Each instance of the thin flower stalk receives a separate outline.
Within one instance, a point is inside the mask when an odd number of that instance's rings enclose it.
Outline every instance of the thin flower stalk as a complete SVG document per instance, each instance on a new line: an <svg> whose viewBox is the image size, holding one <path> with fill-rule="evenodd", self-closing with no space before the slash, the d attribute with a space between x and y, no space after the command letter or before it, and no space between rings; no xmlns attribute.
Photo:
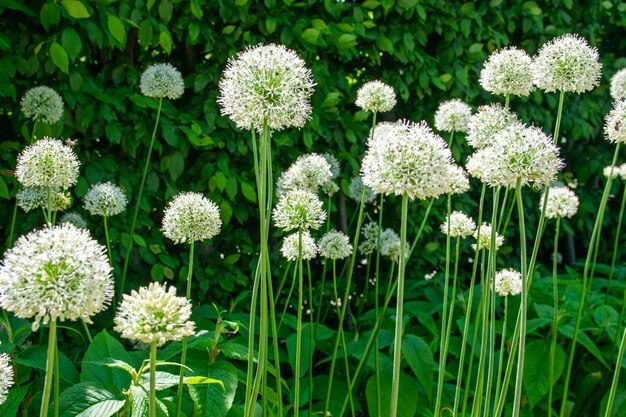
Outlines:
<svg viewBox="0 0 626 417"><path fill-rule="evenodd" d="M184 380L186 359L188 343L188 337L184 337L182 343L182 348L180 364L181 364L179 375L179 381L177 389L177 416L181 416ZM194 241L190 241L190 247L189 262L187 278L186 299L191 301L191 292L193 272L194 248Z"/></svg>
<svg viewBox="0 0 626 417"><path fill-rule="evenodd" d="M49 404L50 400L52 384L52 380L55 369L55 357L57 346L57 326L56 319L52 318L49 323L49 335L47 352L46 369L42 403L41 402L40 417L48 417Z"/></svg>
<svg viewBox="0 0 626 417"><path fill-rule="evenodd" d="M556 221L555 230L552 272L553 288L553 315L552 332L550 352L549 392L548 393L548 417L552 417L553 390L553 386L556 381L554 376L556 348L558 331L558 323L559 319L558 312L559 307L558 296L558 247L561 217L557 216Z"/></svg>
<svg viewBox="0 0 626 417"><path fill-rule="evenodd" d="M503 324L501 338L500 351L498 363L498 367L496 377L496 383L494 403L494 409L496 409L498 404L499 398L499 394L501 389L502 381L502 374L504 362L504 353L506 349L506 343L508 315L508 297L505 297L504 302L504 312L502 322Z"/></svg>
<svg viewBox="0 0 626 417"><path fill-rule="evenodd" d="M155 341L150 344L150 373L149 396L149 413L150 417L156 417L156 370L157 348L157 342Z"/></svg>
<svg viewBox="0 0 626 417"><path fill-rule="evenodd" d="M375 268L375 309L377 318L379 314L379 294L380 250L380 237L382 229L383 212L384 204L384 194L381 193L379 200L379 215L378 222L377 245L378 250L376 251ZM375 366L376 386L377 398L381 398L380 366L379 340L376 336L374 349L375 359ZM382 408L379 400L377 402L377 408L378 416L382 416Z"/></svg>
<svg viewBox="0 0 626 417"><path fill-rule="evenodd" d="M303 271L302 248L302 230L298 230L299 246L298 269L298 298L297 311L296 344L295 373L295 383L294 406L294 416L298 417L300 410L300 393L301 367L302 332L302 319L303 297Z"/></svg>
<svg viewBox="0 0 626 417"><path fill-rule="evenodd" d="M626 189L624 189L620 206L620 210L618 216L618 221L614 241L613 251L611 261L611 265L609 273L606 292L605 297L605 304L607 300L611 290L613 276L614 276L615 265L617 257L619 250L619 241L621 230L623 220L624 210L626 206Z"/></svg>
<svg viewBox="0 0 626 417"><path fill-rule="evenodd" d="M620 344L616 362L616 366L614 372L613 377L606 408L605 412L604 417L609 417L613 415L613 408L615 401L616 394L619 383L619 378L624 356L626 349L626 327L625 327L622 338Z"/></svg>

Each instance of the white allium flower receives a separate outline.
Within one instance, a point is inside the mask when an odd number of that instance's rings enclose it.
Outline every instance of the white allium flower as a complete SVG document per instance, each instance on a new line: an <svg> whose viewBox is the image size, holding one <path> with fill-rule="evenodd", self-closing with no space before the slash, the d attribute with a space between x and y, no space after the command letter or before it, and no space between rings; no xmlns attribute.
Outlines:
<svg viewBox="0 0 626 417"><path fill-rule="evenodd" d="M592 89L598 85L601 74L601 66L597 49L590 46L586 40L575 34L565 34L546 43L542 46L533 60L532 69L533 81L537 87L547 92L560 91L581 93Z"/></svg>
<svg viewBox="0 0 626 417"><path fill-rule="evenodd" d="M620 100L614 104L614 108L605 116L605 125L604 129L605 135L610 142L615 143L626 143L626 100Z"/></svg>
<svg viewBox="0 0 626 417"><path fill-rule="evenodd" d="M162 63L160 64L152 64L142 73L140 81L140 90L143 95L155 98L162 98L177 99L184 93L184 82L180 71L168 63Z"/></svg>
<svg viewBox="0 0 626 417"><path fill-rule="evenodd" d="M138 291L133 290L130 295L125 293L114 320L115 325L114 330L120 333L121 337L140 341L149 344L156 342L159 347L169 341L179 340L194 334L195 323L189 320L191 315L191 302L184 297L177 297L175 287L152 282L148 287L140 287Z"/></svg>
<svg viewBox="0 0 626 417"><path fill-rule="evenodd" d="M406 194L411 199L423 199L436 197L447 192L449 185L447 175L452 159L450 151L442 138L433 133L431 129L423 122L418 124L400 121L395 124L393 129L384 129L389 133L383 136L375 134L368 144L368 149L361 168L361 175L364 183L377 193L401 195Z"/></svg>
<svg viewBox="0 0 626 417"><path fill-rule="evenodd" d="M359 204L363 195L365 204L372 203L376 199L377 195L372 190L372 189L364 185L362 180L360 176L354 176L349 185L348 192L348 196L353 200ZM364 195L362 194L364 190Z"/></svg>
<svg viewBox="0 0 626 417"><path fill-rule="evenodd" d="M394 259L398 258L400 254L401 244L401 240L399 236L396 232L391 229L387 228L381 232L380 237L380 254L384 256L388 256ZM408 248L408 245L405 246Z"/></svg>
<svg viewBox="0 0 626 417"><path fill-rule="evenodd" d="M14 382L14 375L10 357L6 353L2 353L0 356L0 405L4 403L7 399L9 389L13 386Z"/></svg>
<svg viewBox="0 0 626 417"><path fill-rule="evenodd" d="M559 217L564 218L569 218L575 215L578 209L579 203L579 199L573 191L567 187L563 186L558 186L549 189L548 199L546 206L545 216L548 218L555 218ZM545 191L540 198L539 210L542 210L545 199Z"/></svg>
<svg viewBox="0 0 626 417"><path fill-rule="evenodd" d="M321 155L313 153L299 156L296 160L279 178L276 185L277 190L276 192L279 197L284 194L290 191L299 189L306 190L314 194L318 192L320 188L333 178L331 166L326 159Z"/></svg>
<svg viewBox="0 0 626 417"><path fill-rule="evenodd" d="M491 242L492 226L486 223L482 223L480 227L480 238L478 241L479 249L485 249L490 250ZM495 249L497 250L503 245L504 241L504 237L496 232ZM473 233L473 236L476 240L478 237L478 229ZM473 243L472 247L475 251L477 245Z"/></svg>
<svg viewBox="0 0 626 417"><path fill-rule="evenodd" d="M440 131L451 132L467 132L469 120L472 115L472 111L471 107L459 99L452 99L444 102L440 104L435 114L434 119L435 128Z"/></svg>
<svg viewBox="0 0 626 417"><path fill-rule="evenodd" d="M610 165L603 168L603 174L608 180L608 178L612 179L616 179L621 173L619 168L615 166Z"/></svg>
<svg viewBox="0 0 626 417"><path fill-rule="evenodd" d="M299 232L295 232L285 237L281 249L282 255L289 261L296 261L299 257ZM314 240L308 231L302 231L302 260L309 260L317 257L318 249Z"/></svg>
<svg viewBox="0 0 626 417"><path fill-rule="evenodd" d="M323 223L326 218L326 214L322 207L324 205L317 195L305 190L293 190L281 196L278 203L273 211L274 224L285 231L312 229L318 229Z"/></svg>
<svg viewBox="0 0 626 417"><path fill-rule="evenodd" d="M623 68L613 75L611 79L610 89L610 93L612 97L615 101L626 99L626 68Z"/></svg>
<svg viewBox="0 0 626 417"><path fill-rule="evenodd" d="M337 158L333 155L329 153L325 153L321 155L326 159L326 160L329 164L332 176L331 178L334 179L338 177L341 171L341 167L339 162Z"/></svg>
<svg viewBox="0 0 626 417"><path fill-rule="evenodd" d="M193 192L182 192L175 196L169 203L164 212L164 216L162 225L164 235L176 243L190 243L213 238L219 233L222 223L218 206L210 200L199 193Z"/></svg>
<svg viewBox="0 0 626 417"><path fill-rule="evenodd" d="M20 190L16 195L18 206L26 212L40 208L47 210L48 204L48 188L44 187L27 187ZM57 188L50 189L50 199L51 211L61 211L70 207L72 203L72 198L68 191L62 191Z"/></svg>
<svg viewBox="0 0 626 417"><path fill-rule="evenodd" d="M83 217L79 213L75 212L70 212L63 214L59 221L59 225L66 224L64 223L69 223L80 229L87 229L87 223Z"/></svg>
<svg viewBox="0 0 626 417"><path fill-rule="evenodd" d="M480 75L479 82L485 90L497 95L501 95L528 96L535 88L533 82L531 69L532 59L526 52L515 47L508 47L492 53L484 65Z"/></svg>
<svg viewBox="0 0 626 417"><path fill-rule="evenodd" d="M270 129L279 130L292 126L300 128L310 119L311 110L310 101L314 85L311 73L305 66L304 61L298 57L296 53L282 45L260 45L249 48L229 60L223 76L219 83L220 95L218 99L222 115L228 115L241 129L261 131L265 123Z"/></svg>
<svg viewBox="0 0 626 417"><path fill-rule="evenodd" d="M329 196L330 196L334 195L338 190L339 192L339 186L333 181L328 181L321 186L321 191L325 194Z"/></svg>
<svg viewBox="0 0 626 417"><path fill-rule="evenodd" d="M19 238L14 247L8 250L0 267L0 306L19 317L27 319L34 318L33 328L36 330L41 320L45 324L52 320L64 321L82 319L90 323L90 317L103 310L109 303L113 294L113 280L105 248L90 237L88 232L68 223L35 231Z"/></svg>
<svg viewBox="0 0 626 417"><path fill-rule="evenodd" d="M389 111L396 105L396 96L392 87L380 81L371 81L364 84L357 92L357 97L355 104L359 107L368 112L376 113Z"/></svg>
<svg viewBox="0 0 626 417"><path fill-rule="evenodd" d="M26 117L34 121L40 121L49 124L54 124L62 118L64 104L61 96L54 90L46 86L39 86L30 89L25 93L20 102L21 109Z"/></svg>
<svg viewBox="0 0 626 417"><path fill-rule="evenodd" d="M447 218L440 227L441 232L446 235L448 234L448 221L449 223L450 236L456 238L465 238L472 235L476 230L476 225L474 221L469 217L463 213L459 211L453 211L449 216L449 220Z"/></svg>
<svg viewBox="0 0 626 417"><path fill-rule="evenodd" d="M362 242L359 246L358 249L361 254L366 256L371 254L378 246L378 239L380 230L377 224L373 222L369 222L362 226L361 231Z"/></svg>
<svg viewBox="0 0 626 417"><path fill-rule="evenodd" d="M618 171L620 176L623 181L626 181L626 163L622 163L618 168Z"/></svg>
<svg viewBox="0 0 626 417"><path fill-rule="evenodd" d="M496 272L495 281L495 291L502 296L517 295L521 293L523 288L523 283L522 278L520 273L514 270L510 269L505 269L500 271Z"/></svg>
<svg viewBox="0 0 626 417"><path fill-rule="evenodd" d="M467 141L473 148L480 149L492 144L494 140L495 135L508 126L519 122L517 116L509 110L498 104L492 104L479 107L477 112L469 119Z"/></svg>
<svg viewBox="0 0 626 417"><path fill-rule="evenodd" d="M451 164L448 169L448 188L446 194L458 194L463 193L469 190L470 186L468 177L466 172L460 167L456 165Z"/></svg>
<svg viewBox="0 0 626 417"><path fill-rule="evenodd" d="M18 155L15 174L18 181L25 187L32 187L36 186L66 189L75 184L78 178L79 162L76 155L70 146L63 144L60 140L45 137L28 146Z"/></svg>
<svg viewBox="0 0 626 417"><path fill-rule="evenodd" d="M323 235L318 244L320 255L324 258L335 260L339 259L343 259L351 255L353 249L348 237L345 233L333 230Z"/></svg>
<svg viewBox="0 0 626 417"><path fill-rule="evenodd" d="M109 182L105 183L99 183L92 185L86 194L84 200L84 207L90 214L98 216L108 217L124 212L128 203L126 195L120 187Z"/></svg>

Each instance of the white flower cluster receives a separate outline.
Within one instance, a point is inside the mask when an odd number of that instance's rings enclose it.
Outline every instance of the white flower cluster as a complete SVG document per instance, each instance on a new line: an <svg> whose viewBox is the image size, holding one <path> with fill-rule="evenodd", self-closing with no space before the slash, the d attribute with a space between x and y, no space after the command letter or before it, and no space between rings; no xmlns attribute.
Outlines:
<svg viewBox="0 0 626 417"><path fill-rule="evenodd" d="M569 218L575 215L577 212L579 204L579 199L573 191L567 187L562 186L550 188L546 205L545 217L554 219L558 217L565 218ZM543 209L545 198L545 193L543 193L540 200L539 210Z"/></svg>
<svg viewBox="0 0 626 417"><path fill-rule="evenodd" d="M0 267L0 306L22 318L34 318L33 329L37 329L40 321L47 323L51 320L61 321L82 319L90 323L90 317L103 310L109 303L113 294L113 281L110 267L104 247L91 238L86 230L79 229L68 223L58 226L45 228L20 237L13 248L8 251Z"/></svg>
<svg viewBox="0 0 626 417"><path fill-rule="evenodd" d="M84 207L91 215L109 217L123 212L126 208L128 202L126 196L120 187L109 182L104 183L99 183L92 185L86 194L84 200Z"/></svg>
<svg viewBox="0 0 626 417"><path fill-rule="evenodd" d="M64 223L69 223L80 229L87 229L87 223L83 217L79 213L75 212L70 212L63 214L59 221L59 225L66 224Z"/></svg>
<svg viewBox="0 0 626 417"><path fill-rule="evenodd" d="M289 261L296 261L299 257L299 232L297 232L289 235L284 238L281 250L282 255ZM302 260L308 260L313 259L317 256L318 250L314 240L308 231L302 231Z"/></svg>
<svg viewBox="0 0 626 417"><path fill-rule="evenodd" d="M230 117L240 129L261 131L265 123L270 129L279 130L292 126L300 128L309 120L311 112L310 99L315 84L310 71L306 68L303 60L299 58L295 52L281 45L256 45L241 53L234 59L230 58L219 85L220 93L218 101L221 106L221 113Z"/></svg>
<svg viewBox="0 0 626 417"><path fill-rule="evenodd" d="M5 353L0 354L0 355L0 405L4 403L7 399L9 389L13 386L14 382L14 373L10 357Z"/></svg>
<svg viewBox="0 0 626 417"><path fill-rule="evenodd" d="M620 167L610 165L603 168L603 175L608 179L615 179L619 176L620 176L621 171Z"/></svg>
<svg viewBox="0 0 626 417"><path fill-rule="evenodd" d="M604 133L608 140L613 143L626 143L626 99L615 102L613 109L606 115L605 120Z"/></svg>
<svg viewBox="0 0 626 417"><path fill-rule="evenodd" d="M279 197L290 191L299 189L308 191L315 194L319 191L320 188L325 186L332 180L333 176L330 165L326 158L318 154L312 153L299 156L296 160L287 170L283 172L277 181L276 188L276 192Z"/></svg>
<svg viewBox="0 0 626 417"><path fill-rule="evenodd" d="M323 208L323 204L317 195L305 190L294 190L282 195L273 211L274 224L285 231L313 229L318 229L322 224L326 218L326 214Z"/></svg>
<svg viewBox="0 0 626 417"><path fill-rule="evenodd" d="M18 206L26 212L40 208L47 209L48 205L48 188L44 187L37 186L33 187L27 187L20 190L16 195L17 202ZM61 211L70 207L72 203L72 198L68 191L62 191L57 188L50 189L50 203L51 211Z"/></svg>
<svg viewBox="0 0 626 417"><path fill-rule="evenodd" d="M120 333L121 337L136 340L149 344L156 342L159 347L169 341L175 341L194 334L195 323L189 320L191 315L191 303L184 297L177 297L175 287L162 286L158 283L153 282L147 287L142 287L137 291L133 290L130 295L124 294L116 316L114 320L115 325L114 330Z"/></svg>
<svg viewBox="0 0 626 417"><path fill-rule="evenodd" d="M532 67L533 82L539 88L547 92L560 91L581 93L591 90L599 84L602 66L600 62L597 49L590 46L586 40L574 34L565 34L546 43L539 50L533 61Z"/></svg>
<svg viewBox="0 0 626 417"><path fill-rule="evenodd" d="M15 174L18 181L25 187L36 187L34 186L66 189L75 184L78 178L79 162L76 155L70 146L63 144L60 140L45 137L28 146L18 155Z"/></svg>
<svg viewBox="0 0 626 417"><path fill-rule="evenodd" d="M495 288L496 292L502 296L517 295L521 293L523 289L523 283L521 275L519 272L511 269L505 269L500 271L496 272L495 281Z"/></svg>
<svg viewBox="0 0 626 417"><path fill-rule="evenodd" d="M396 96L392 87L380 81L371 81L364 84L357 92L357 98L355 102L356 105L365 111L375 113L391 111L396 104Z"/></svg>
<svg viewBox="0 0 626 417"><path fill-rule="evenodd" d="M470 186L468 177L466 172L460 167L456 165L452 164L448 167L448 189L446 190L446 194L460 194L465 192L469 190Z"/></svg>
<svg viewBox="0 0 626 417"><path fill-rule="evenodd" d="M435 128L440 131L451 132L467 132L469 120L472 115L472 111L471 107L459 99L453 99L440 104L434 116L434 120Z"/></svg>
<svg viewBox="0 0 626 417"><path fill-rule="evenodd" d="M495 135L508 126L519 122L517 116L509 110L498 104L492 104L479 107L478 112L471 117L468 123L467 143L475 149L480 149L490 145L494 142Z"/></svg>
<svg viewBox="0 0 626 417"><path fill-rule="evenodd" d="M528 96L535 88L533 82L531 69L532 59L526 52L515 47L508 47L492 53L484 65L480 75L479 82L485 90L497 95L508 96L506 95L523 96Z"/></svg>
<svg viewBox="0 0 626 417"><path fill-rule="evenodd" d="M177 99L184 93L184 82L180 71L169 63L151 64L142 74L140 80L140 90L143 95L155 98L162 98Z"/></svg>
<svg viewBox="0 0 626 417"><path fill-rule="evenodd" d="M371 203L375 200L377 196L372 189L364 185L362 180L360 176L354 176L350 182L348 189L348 196L353 200L358 203L360 203L362 196L365 204Z"/></svg>
<svg viewBox="0 0 626 417"><path fill-rule="evenodd" d="M20 102L21 109L26 117L34 121L40 121L47 124L53 124L61 119L63 112L63 101L60 95L54 90L46 86L39 86L30 89L25 93Z"/></svg>
<svg viewBox="0 0 626 417"><path fill-rule="evenodd" d="M176 243L190 243L213 238L219 233L222 223L219 210L216 204L199 193L193 192L182 192L173 198L164 211L164 216L162 225L164 235Z"/></svg>
<svg viewBox="0 0 626 417"><path fill-rule="evenodd" d="M626 68L623 68L613 75L611 79L610 88L610 93L612 97L615 101L626 99Z"/></svg>
<svg viewBox="0 0 626 417"><path fill-rule="evenodd" d="M366 256L371 254L376 249L378 245L378 241L380 230L377 224L373 222L369 222L362 226L361 230L362 242L358 247L359 253Z"/></svg>
<svg viewBox="0 0 626 417"><path fill-rule="evenodd" d="M449 180L446 175L449 171L452 164L452 156L444 140L433 132L424 122L418 123L399 121L389 128L384 129L381 135L376 129L373 136L368 142L368 149L361 168L362 182L377 193L401 195L405 194L411 199L419 199L434 198L449 191Z"/></svg>
<svg viewBox="0 0 626 417"><path fill-rule="evenodd" d="M323 258L332 259L332 260L343 259L351 255L353 248L349 240L349 237L344 233L339 231L331 230L322 236L318 244L320 253Z"/></svg>
<svg viewBox="0 0 626 417"><path fill-rule="evenodd" d="M475 233L476 229L476 224L470 217L459 211L453 211L446 220L441 224L440 229L443 234L447 235L449 230L449 236L456 238L465 238Z"/></svg>
<svg viewBox="0 0 626 417"><path fill-rule="evenodd" d="M397 261L399 257L401 249L401 240L399 235L391 229L387 228L381 232L380 237L380 244L379 251L382 256L389 256L392 260ZM408 252L408 243L405 242L406 251Z"/></svg>
<svg viewBox="0 0 626 417"><path fill-rule="evenodd" d="M491 244L492 226L487 223L482 223L480 227L480 238L478 235L479 230L478 229L473 233L473 237L478 240L478 248L490 250ZM504 241L504 237L496 232L495 237L495 249L497 250L503 245ZM476 244L472 244L472 248L476 251Z"/></svg>

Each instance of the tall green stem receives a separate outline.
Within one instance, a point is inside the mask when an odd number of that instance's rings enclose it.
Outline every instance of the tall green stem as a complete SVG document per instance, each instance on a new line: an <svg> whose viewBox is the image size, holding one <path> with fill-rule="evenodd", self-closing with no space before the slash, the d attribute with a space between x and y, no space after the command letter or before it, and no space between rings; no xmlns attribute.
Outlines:
<svg viewBox="0 0 626 417"><path fill-rule="evenodd" d="M504 359L504 353L506 349L507 321L508 323L508 297L504 297L504 308L503 325L501 337L500 352L499 356L498 367L496 377L496 385L494 406L497 408L502 381L502 374Z"/></svg>
<svg viewBox="0 0 626 417"><path fill-rule="evenodd" d="M55 371L55 354L57 346L57 326L56 319L52 319L49 324L49 336L47 353L46 370L42 402L40 412L40 417L48 417L48 413L51 391L53 383L53 375Z"/></svg>
<svg viewBox="0 0 626 417"><path fill-rule="evenodd" d="M557 215L555 230L553 258L553 272L552 276L553 282L553 313L552 334L550 352L549 394L548 397L548 417L552 417L553 390L553 386L556 381L554 380L555 362L556 349L558 330L558 279L558 245L560 229L560 224L561 218Z"/></svg>
<svg viewBox="0 0 626 417"><path fill-rule="evenodd" d="M177 417L180 417L182 408L182 403L185 369L188 341L188 337L183 337L183 340L179 376L179 381L177 389ZM193 272L194 254L194 241L191 241L190 246L189 262L187 280L186 299L191 301L191 293Z"/></svg>
<svg viewBox="0 0 626 417"><path fill-rule="evenodd" d="M553 137L553 143L556 145L558 141L559 134L562 117L563 105L564 101L565 91L561 90L560 93L559 98L559 102L557 111L557 115Z"/></svg>
<svg viewBox="0 0 626 417"><path fill-rule="evenodd" d="M302 330L302 318L303 296L303 272L302 249L302 230L298 230L299 246L298 269L298 293L297 316L296 354L295 363L295 373L294 377L295 381L294 406L294 416L299 417L300 395L301 363Z"/></svg>
<svg viewBox="0 0 626 417"><path fill-rule="evenodd" d="M604 417L611 417L617 389L619 380L619 377L622 366L624 355L626 348L626 327L625 327L621 341L617 358L616 362L616 366L613 377L606 409Z"/></svg>
<svg viewBox="0 0 626 417"><path fill-rule="evenodd" d="M380 194L379 201L379 210L378 225L375 266L375 311L377 318L379 314L379 283L380 261L380 238L382 230L382 226L384 202L384 194ZM375 369L376 387L377 399L381 398L380 364L379 340L377 336L375 339L374 353L375 357ZM381 400L376 400L377 408L377 416L382 416L382 411Z"/></svg>
<svg viewBox="0 0 626 417"><path fill-rule="evenodd" d="M615 264L618 252L619 252L619 241L621 229L623 218L624 210L626 206L626 189L624 189L619 212L618 218L618 222L614 240L614 244L613 249L611 265L608 280L606 292L605 297L605 305L607 300L610 293Z"/></svg>
<svg viewBox="0 0 626 417"><path fill-rule="evenodd" d="M151 343L150 354L150 373L149 396L149 417L156 417L156 368L157 346L157 342L155 341Z"/></svg>
<svg viewBox="0 0 626 417"><path fill-rule="evenodd" d="M8 244L7 248L13 247L15 227L18 206L17 202L17 198L14 204L14 205L14 207L12 217L8 242Z"/></svg>
<svg viewBox="0 0 626 417"><path fill-rule="evenodd" d="M109 262L110 265L113 270L112 252L111 254L110 240L107 222L107 216L103 216L103 222L105 234L106 245ZM114 304L116 304L115 301Z"/></svg>

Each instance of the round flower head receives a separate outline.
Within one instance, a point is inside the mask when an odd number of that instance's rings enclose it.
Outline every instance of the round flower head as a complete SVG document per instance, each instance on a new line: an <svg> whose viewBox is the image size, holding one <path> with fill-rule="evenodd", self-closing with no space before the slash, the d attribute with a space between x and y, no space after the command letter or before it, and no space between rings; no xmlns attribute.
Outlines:
<svg viewBox="0 0 626 417"><path fill-rule="evenodd" d="M447 235L449 226L449 236L456 238L465 238L475 233L476 229L475 222L469 217L463 213L458 211L453 211L440 227L441 232Z"/></svg>
<svg viewBox="0 0 626 417"><path fill-rule="evenodd" d="M614 108L609 112L605 118L605 125L604 129L605 135L610 142L615 143L626 143L626 100L620 100L614 104Z"/></svg>
<svg viewBox="0 0 626 417"><path fill-rule="evenodd" d="M21 109L26 117L34 121L40 121L49 124L53 124L61 119L63 112L63 101L60 95L54 89L44 86L39 86L29 89L22 98L20 103Z"/></svg>
<svg viewBox="0 0 626 417"><path fill-rule="evenodd" d="M79 229L68 223L58 226L45 228L20 237L13 248L8 251L0 267L0 306L19 317L27 319L34 318L33 329L37 329L40 321L47 324L49 320L65 321L81 319L90 323L90 317L103 310L110 301L113 294L113 280L105 248L91 238L86 230Z"/></svg>
<svg viewBox="0 0 626 417"><path fill-rule="evenodd" d="M87 224L85 220L79 213L74 212L65 213L60 219L59 222L60 226L62 224L69 223L80 229L87 229Z"/></svg>
<svg viewBox="0 0 626 417"><path fill-rule="evenodd" d="M277 182L277 195L280 196L290 191L299 189L306 190L312 193L317 193L319 189L332 179L332 175L331 166L325 158L318 154L312 153L310 154L302 155L282 174Z"/></svg>
<svg viewBox="0 0 626 417"><path fill-rule="evenodd" d="M383 135L375 134L368 144L368 149L361 168L362 182L377 193L401 195L406 194L411 199L424 199L438 196L447 192L449 185L447 175L452 158L446 143L429 128L424 122L418 124L401 122L396 123L393 129L384 129L389 134Z"/></svg>
<svg viewBox="0 0 626 417"><path fill-rule="evenodd" d="M591 47L585 39L573 34L567 34L553 39L542 46L535 57L531 67L534 85L547 92L560 91L581 93L592 89L599 84L602 66L599 61L599 56L596 48Z"/></svg>
<svg viewBox="0 0 626 417"><path fill-rule="evenodd" d="M372 191L372 189L364 185L362 180L360 176L355 176L357 177L353 177L349 185L348 192L348 196L353 200L358 203L360 203L362 196L366 204L371 203L375 200L377 195Z"/></svg>
<svg viewBox="0 0 626 417"><path fill-rule="evenodd" d="M578 209L579 204L579 200L575 193L567 187L563 186L550 188L546 205L545 217L550 218L555 218L559 217L564 218L569 218L575 215ZM541 197L539 207L540 211L543 207L545 199L545 193Z"/></svg>
<svg viewBox="0 0 626 417"><path fill-rule="evenodd" d="M299 58L295 52L281 45L265 45L261 44L247 49L229 60L219 85L220 93L218 100L222 115L228 115L241 129L261 131L265 123L270 129L280 130L290 126L302 128L311 115L310 98L313 92L314 83L310 71L306 68L303 60Z"/></svg>
<svg viewBox="0 0 626 417"><path fill-rule="evenodd" d="M142 94L149 97L158 98L162 98L177 99L184 93L184 82L181 73L175 67L168 63L152 64L142 73L140 81L140 89Z"/></svg>
<svg viewBox="0 0 626 417"><path fill-rule="evenodd" d="M620 174L620 170L619 168L615 166L610 165L603 168L603 175L608 179L616 179Z"/></svg>
<svg viewBox="0 0 626 417"><path fill-rule="evenodd" d="M514 270L510 269L507 269L496 272L495 281L495 291L502 296L514 295L518 295L522 292L523 286L522 278L520 273Z"/></svg>
<svg viewBox="0 0 626 417"><path fill-rule="evenodd" d="M124 212L128 202L126 196L123 191L119 186L106 182L108 183L98 183L92 186L85 195L84 204L84 208L92 214L98 216L108 217Z"/></svg>
<svg viewBox="0 0 626 417"><path fill-rule="evenodd" d="M459 99L453 99L440 104L435 114L434 118L435 128L440 131L451 132L467 132L468 128L468 123L472 113L471 107Z"/></svg>
<svg viewBox="0 0 626 417"><path fill-rule="evenodd" d="M514 47L508 47L491 54L489 58L484 65L480 75L479 82L484 89L494 94L505 96L509 95L520 96L528 96L535 88L533 82L531 69L532 59L526 52Z"/></svg>
<svg viewBox="0 0 626 417"><path fill-rule="evenodd" d="M362 242L359 246L358 249L361 254L366 256L371 254L378 246L378 241L380 230L377 224L373 222L369 222L362 226L361 230Z"/></svg>
<svg viewBox="0 0 626 417"><path fill-rule="evenodd" d="M467 141L474 149L481 149L493 143L495 135L508 126L519 122L517 116L507 109L498 104L492 104L479 107L478 112L469 119Z"/></svg>
<svg viewBox="0 0 626 417"><path fill-rule="evenodd" d="M70 187L76 183L78 176L79 162L76 155L70 146L63 144L60 140L45 137L28 146L18 155L15 174L18 181L25 187L32 187L36 186L66 189Z"/></svg>
<svg viewBox="0 0 626 417"><path fill-rule="evenodd" d="M355 104L365 111L375 113L390 111L396 104L396 96L392 87L380 81L371 81L364 84L357 92L357 98Z"/></svg>
<svg viewBox="0 0 626 417"><path fill-rule="evenodd" d="M324 258L335 260L340 259L344 259L352 254L352 246L349 241L349 237L342 232L332 230L323 235L319 242L319 247L320 255Z"/></svg>
<svg viewBox="0 0 626 417"><path fill-rule="evenodd" d="M332 181L328 181L321 186L321 191L328 196L334 195L338 190L339 192L339 188L337 184L331 180Z"/></svg>
<svg viewBox="0 0 626 417"><path fill-rule="evenodd" d="M293 190L281 196L277 205L273 211L274 224L285 231L312 229L318 229L322 224L326 218L326 214L323 208L323 204L317 195L305 190Z"/></svg>
<svg viewBox="0 0 626 417"><path fill-rule="evenodd" d="M171 200L164 212L164 216L162 225L164 235L176 243L190 243L213 238L219 233L222 222L221 222L219 210L216 204L199 193L191 192L181 192Z"/></svg>
<svg viewBox="0 0 626 417"><path fill-rule="evenodd" d="M48 188L44 187L27 187L20 190L16 195L18 207L21 207L26 212L36 209L42 208L47 210L48 204ZM50 203L51 211L60 211L65 210L71 206L72 202L72 198L68 191L62 191L57 188L50 189Z"/></svg>
<svg viewBox="0 0 626 417"><path fill-rule="evenodd" d="M7 400L8 392L11 387L14 383L14 376L13 369L10 358L5 352L0 355L0 405L4 403Z"/></svg>
<svg viewBox="0 0 626 417"><path fill-rule="evenodd" d="M612 97L615 101L618 101L626 98L626 68L623 68L613 75L611 79L610 89L610 93Z"/></svg>
<svg viewBox="0 0 626 417"><path fill-rule="evenodd" d="M491 241L492 229L491 225L486 223L482 223L480 227L480 237L478 241L479 249L485 249L490 250L491 246ZM496 232L495 245L495 249L497 250L503 245L504 241L504 237ZM478 228L473 234L474 239L478 239ZM477 245L473 243L472 247L475 251Z"/></svg>
<svg viewBox="0 0 626 417"><path fill-rule="evenodd" d="M175 287L168 287L152 281L148 287L140 287L138 291L133 290L130 295L125 293L114 320L115 325L114 330L120 333L121 337L136 340L149 344L156 342L159 347L169 341L181 340L185 337L193 335L195 326L194 322L189 320L191 313L191 302L184 297L177 297Z"/></svg>
<svg viewBox="0 0 626 417"><path fill-rule="evenodd" d="M330 167L331 174L332 174L331 178L334 179L338 177L341 171L341 167L339 162L335 156L329 153L325 153L321 155L326 159Z"/></svg>
<svg viewBox="0 0 626 417"><path fill-rule="evenodd" d="M460 167L456 165L452 164L448 168L448 188L446 194L458 194L463 193L469 190L470 186L468 177L466 172Z"/></svg>
<svg viewBox="0 0 626 417"><path fill-rule="evenodd" d="M299 232L288 235L284 240L281 249L282 255L289 261L296 261L299 257ZM302 231L302 260L309 260L317 257L318 249L314 240L308 231Z"/></svg>
<svg viewBox="0 0 626 417"><path fill-rule="evenodd" d="M622 163L618 168L618 171L620 176L623 181L626 181L626 163Z"/></svg>
<svg viewBox="0 0 626 417"><path fill-rule="evenodd" d="M380 254L384 256L388 256L393 259L397 259L400 253L401 245L401 241L399 236L396 232L391 229L387 228L381 232L380 237Z"/></svg>

